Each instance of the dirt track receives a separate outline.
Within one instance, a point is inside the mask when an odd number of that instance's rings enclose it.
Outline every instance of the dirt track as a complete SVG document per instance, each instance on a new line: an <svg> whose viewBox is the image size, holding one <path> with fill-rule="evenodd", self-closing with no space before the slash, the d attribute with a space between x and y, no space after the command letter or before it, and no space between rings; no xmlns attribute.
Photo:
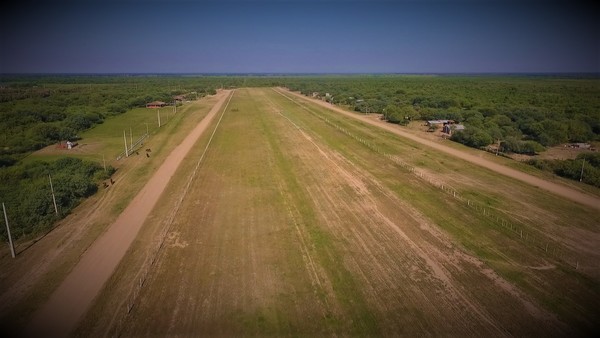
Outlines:
<svg viewBox="0 0 600 338"><path fill-rule="evenodd" d="M116 333L123 336L326 335L494 335L517 335L536 336L570 331L527 290L513 284L475 255L471 254L409 199L413 191L437 200L439 214L453 208L453 217L466 233L488 231L477 223L485 220L428 191L427 187L366 149L350 144L348 149L336 148L350 141L344 134L337 133L290 101L268 89L237 90L203 164L166 237L166 244L153 266L131 312L121 317L120 308L98 304L119 304L130 298L132 280L116 272L103 289L103 285L123 256L119 270L136 270L124 260L147 255L148 243L135 243L127 255L123 257L135 237L145 236L151 222L141 226L176 168L167 164L180 163L186 152L175 150L112 227L88 251L45 306L36 313L29 335L68 335L92 303L98 308L87 313L76 334L83 336L101 336L113 331L115 322L120 322ZM569 277L546 263L544 258L528 256L527 249L509 237L479 237L479 233L473 233L478 247L511 247L521 251L518 256L503 250L503 264L534 280L550 276L543 289L560 295L582 287L561 282ZM206 128L227 97L223 95L210 113L178 149L200 130ZM544 270L516 268L523 256L529 266L548 266ZM161 197L171 200L180 195L179 189ZM188 156L196 156L201 147L192 148ZM156 220L166 216L157 211ZM122 219L129 212L130 223Z"/></svg>
<svg viewBox="0 0 600 338"><path fill-rule="evenodd" d="M181 144L174 149L145 186L118 218L112 226L88 249L79 262L62 283L54 292L46 304L35 313L26 333L27 336L66 336L74 327L83 315L125 254L158 199L164 190L178 166L213 119L229 96L230 91L223 91L219 100L204 119L185 139Z"/></svg>
<svg viewBox="0 0 600 338"><path fill-rule="evenodd" d="M308 98L298 93L289 91L284 91L286 92L304 100L312 102L350 117L381 128L398 135L427 146L447 153L459 158L486 168L495 172L521 181L590 207L600 210L600 198L587 194L581 192L559 184L552 183L545 180L502 165L492 162L480 157L472 155L420 137L407 132L403 131L396 126L382 121L377 121L362 115L349 112L341 108L320 100Z"/></svg>
<svg viewBox="0 0 600 338"><path fill-rule="evenodd" d="M236 93L203 163L166 237L167 241L140 292L132 311L115 320L110 299L127 299L131 280L117 276L98 299L106 304L89 313L78 333L84 336L100 336L111 332L110 323L122 322L117 333L123 336L202 336L371 335L498 336L515 334L535 336L562 331L562 324L527 294L500 276L482 261L467 252L408 200L400 197L394 187L400 180L407 190L428 193L427 188L364 148L351 145L347 152L334 146L349 141L344 134L333 132L299 107L268 89L239 89ZM479 220L456 208L463 222L474 228ZM145 243L139 243L132 255L144 256ZM446 209L454 202L440 199Z"/></svg>

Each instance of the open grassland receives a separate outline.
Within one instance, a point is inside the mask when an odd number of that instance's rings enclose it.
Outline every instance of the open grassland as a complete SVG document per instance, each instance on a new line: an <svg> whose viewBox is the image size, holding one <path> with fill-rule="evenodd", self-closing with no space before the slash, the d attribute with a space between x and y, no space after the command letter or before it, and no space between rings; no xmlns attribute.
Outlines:
<svg viewBox="0 0 600 338"><path fill-rule="evenodd" d="M599 272L599 212L425 147L296 98L287 92L265 89L237 89L204 155L210 135L206 132L181 167L127 255L76 332L80 335L120 334L124 336L255 335L524 335L528 336L590 334L598 330ZM511 231L497 220L510 221ZM452 188L453 194L438 187L442 185ZM525 237L511 228L525 230ZM193 170L202 156L197 173Z"/></svg>
<svg viewBox="0 0 600 338"><path fill-rule="evenodd" d="M8 251L1 251L0 268L0 331L11 334L21 331L27 324L33 311L46 301L50 295L79 260L81 256L118 216L165 159L170 151L202 120L217 101L218 96L210 96L182 107L160 129L149 127L150 137L145 142L145 146L139 154L116 162L116 157L123 147L123 131L133 125L138 125L143 121L156 121L156 111L147 109L143 110L135 110L113 118L82 134L80 144L95 145L93 151L83 152L93 148L85 146L72 151L52 149L31 154L27 160L50 160L59 156L89 157L101 162L103 153L107 163L118 169L113 177L115 183L107 189L102 188L98 193L85 201L71 214L57 224L51 232L33 240L25 239L16 243L17 259L12 259ZM150 158L145 156L145 148L151 148ZM143 132L147 131L144 124Z"/></svg>

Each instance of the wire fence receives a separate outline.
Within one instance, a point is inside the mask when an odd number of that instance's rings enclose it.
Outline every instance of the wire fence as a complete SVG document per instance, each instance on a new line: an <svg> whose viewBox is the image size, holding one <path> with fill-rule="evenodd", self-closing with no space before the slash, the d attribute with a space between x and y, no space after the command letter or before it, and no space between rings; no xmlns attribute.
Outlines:
<svg viewBox="0 0 600 338"><path fill-rule="evenodd" d="M206 154L230 102L234 92L232 92L210 137L204 150L196 164L195 168L188 178L186 185L179 197L176 201L167 218L163 221L162 228L163 230L159 236L160 240L157 246L151 252L148 259L142 264L142 269L134 279L128 296L122 303L118 311L113 318L115 318L108 329L108 335L112 337L118 337L120 336L131 313L135 307L140 304L139 296L150 277L150 273L158 261L160 253L167 243L168 235L172 228L174 221L195 177L202 162Z"/></svg>
<svg viewBox="0 0 600 338"><path fill-rule="evenodd" d="M577 254L558 242L550 239L531 229L535 229L535 225L527 224L522 221L518 221L509 216L510 213L499 208L495 208L471 198L463 197L459 191L451 186L427 174L425 170L405 162L400 156L387 152L380 146L354 133L337 123L290 98L283 94L279 93L324 122L376 153L391 161L416 177L436 188L471 210L486 217L504 233L528 246L533 248L546 257L555 259L574 269L582 271L600 270L600 264Z"/></svg>
<svg viewBox="0 0 600 338"><path fill-rule="evenodd" d="M125 157L128 157L140 148L144 144L143 141L150 136L147 132L146 134L144 134L128 147L126 151L122 151L118 156L117 154L116 160L118 161Z"/></svg>

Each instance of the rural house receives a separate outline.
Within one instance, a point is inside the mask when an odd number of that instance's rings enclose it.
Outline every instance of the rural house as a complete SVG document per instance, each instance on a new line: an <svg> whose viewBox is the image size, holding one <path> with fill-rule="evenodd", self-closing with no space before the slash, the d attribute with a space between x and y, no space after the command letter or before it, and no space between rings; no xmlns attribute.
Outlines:
<svg viewBox="0 0 600 338"><path fill-rule="evenodd" d="M154 101L146 104L146 108L158 108L163 107L167 104L165 102L159 101Z"/></svg>

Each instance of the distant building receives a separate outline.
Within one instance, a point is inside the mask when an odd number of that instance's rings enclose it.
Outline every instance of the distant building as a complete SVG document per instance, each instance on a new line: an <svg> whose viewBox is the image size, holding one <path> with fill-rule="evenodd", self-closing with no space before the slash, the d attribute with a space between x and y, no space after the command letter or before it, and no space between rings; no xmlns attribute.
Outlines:
<svg viewBox="0 0 600 338"><path fill-rule="evenodd" d="M431 120L427 121L427 123L428 126L436 125L453 124L456 122L452 120Z"/></svg>
<svg viewBox="0 0 600 338"><path fill-rule="evenodd" d="M443 124L442 132L446 134L451 134L451 132L450 125L446 123Z"/></svg>
<svg viewBox="0 0 600 338"><path fill-rule="evenodd" d="M154 101L146 104L146 108L158 108L163 107L167 104L165 102L159 101Z"/></svg>
<svg viewBox="0 0 600 338"><path fill-rule="evenodd" d="M586 149L590 149L591 148L591 144L587 143L573 143L569 145L572 148Z"/></svg>

